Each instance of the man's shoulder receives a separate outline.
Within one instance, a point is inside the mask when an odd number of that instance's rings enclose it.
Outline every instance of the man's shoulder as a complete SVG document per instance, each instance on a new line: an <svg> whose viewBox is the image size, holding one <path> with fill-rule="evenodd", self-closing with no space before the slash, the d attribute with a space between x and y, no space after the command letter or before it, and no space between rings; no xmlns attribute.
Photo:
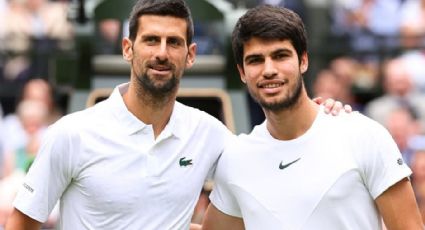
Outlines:
<svg viewBox="0 0 425 230"><path fill-rule="evenodd" d="M344 136L352 140L369 141L372 137L381 135L387 131L385 127L376 121L365 115L359 112L351 112L353 113L339 115L332 118L331 120L335 121L332 125L326 124L322 126L322 130L328 130L332 133L335 133L339 136L344 137ZM330 130L333 126L334 130Z"/></svg>
<svg viewBox="0 0 425 230"><path fill-rule="evenodd" d="M175 111L176 111L178 119L182 122L186 123L189 127L191 123L194 126L198 126L198 125L211 127L215 127L220 129L225 128L225 124L216 117L208 113L197 108L185 105L181 103L176 103Z"/></svg>
<svg viewBox="0 0 425 230"><path fill-rule="evenodd" d="M336 116L328 115L330 119L334 121L337 125L342 125L342 127L361 128L372 125L373 126L379 124L374 120L372 119L358 111L354 111L350 113L347 113L343 112Z"/></svg>
<svg viewBox="0 0 425 230"><path fill-rule="evenodd" d="M51 126L56 128L57 129L68 130L68 131L81 129L82 128L87 128L95 126L98 126L100 121L104 120L107 115L108 114L102 114L98 112L96 112L97 108L92 107L81 110L73 112L65 115L55 122L55 123Z"/></svg>
<svg viewBox="0 0 425 230"><path fill-rule="evenodd" d="M267 142L268 138L264 136L266 135L263 130L259 130L262 128L258 127L255 127L251 132L247 134L245 133L241 133L237 135L233 135L232 137L229 137L224 153L226 155L232 155L232 158L238 158L240 154L239 153L247 152L251 152L251 151L255 152L262 148L263 144L267 144ZM240 157L244 157L243 155Z"/></svg>

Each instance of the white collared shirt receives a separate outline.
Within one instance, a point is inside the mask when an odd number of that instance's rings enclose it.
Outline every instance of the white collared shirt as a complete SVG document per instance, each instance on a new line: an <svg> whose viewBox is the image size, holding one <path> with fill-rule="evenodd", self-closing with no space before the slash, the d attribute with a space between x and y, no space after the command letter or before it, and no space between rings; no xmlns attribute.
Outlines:
<svg viewBox="0 0 425 230"><path fill-rule="evenodd" d="M204 182L209 172L214 169L216 162L224 147L225 143L232 135L222 123L206 113L176 102L169 122L161 134L154 140L152 126L143 123L127 110L121 95L129 86L125 84L117 87L109 98L88 109L65 116L49 128L46 139L14 202L15 207L32 218L44 223L58 198L61 202L60 215L60 229L188 229L193 210Z"/></svg>

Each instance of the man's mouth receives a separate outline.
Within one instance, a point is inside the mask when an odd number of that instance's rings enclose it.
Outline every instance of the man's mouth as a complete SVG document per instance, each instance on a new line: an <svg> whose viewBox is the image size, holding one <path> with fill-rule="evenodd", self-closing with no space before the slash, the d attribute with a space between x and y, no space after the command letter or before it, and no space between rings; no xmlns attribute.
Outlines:
<svg viewBox="0 0 425 230"><path fill-rule="evenodd" d="M265 89L272 88L277 88L282 86L288 82L287 80L274 80L270 81L264 81L259 83L258 86L260 88L267 88Z"/></svg>
<svg viewBox="0 0 425 230"><path fill-rule="evenodd" d="M172 68L168 65L152 65L148 67L150 68L157 71L170 71Z"/></svg>
<svg viewBox="0 0 425 230"><path fill-rule="evenodd" d="M271 84L261 85L260 88L276 88L281 86L282 85L284 84L278 84L275 83Z"/></svg>

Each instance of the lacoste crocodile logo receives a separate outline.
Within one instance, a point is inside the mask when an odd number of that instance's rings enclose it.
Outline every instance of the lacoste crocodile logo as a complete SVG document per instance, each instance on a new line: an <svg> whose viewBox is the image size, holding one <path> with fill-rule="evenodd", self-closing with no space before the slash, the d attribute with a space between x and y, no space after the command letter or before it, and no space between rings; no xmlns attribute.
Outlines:
<svg viewBox="0 0 425 230"><path fill-rule="evenodd" d="M192 165L192 159L188 159L186 160L185 161L186 157L182 157L181 159L180 157L179 164L181 167L186 167L190 165Z"/></svg>
<svg viewBox="0 0 425 230"><path fill-rule="evenodd" d="M286 164L282 164L282 160L279 165L279 169L283 170L284 169L295 163L301 159L299 158L295 160Z"/></svg>

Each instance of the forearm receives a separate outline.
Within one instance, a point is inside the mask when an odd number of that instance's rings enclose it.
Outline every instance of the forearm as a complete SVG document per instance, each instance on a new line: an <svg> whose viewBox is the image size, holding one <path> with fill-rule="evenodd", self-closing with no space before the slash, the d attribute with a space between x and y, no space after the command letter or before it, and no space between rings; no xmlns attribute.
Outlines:
<svg viewBox="0 0 425 230"><path fill-rule="evenodd" d="M202 228L204 230L220 230L224 229L241 230L245 229L244 226L243 220L240 218L235 217L225 214L217 209L214 205L210 204L204 217Z"/></svg>
<svg viewBox="0 0 425 230"><path fill-rule="evenodd" d="M417 204L410 183L406 178L391 187L380 196L376 200L377 205L380 212L383 217L384 222L388 230L403 230L407 229L412 230L423 230L424 228L423 224Z"/></svg>
<svg viewBox="0 0 425 230"><path fill-rule="evenodd" d="M38 230L40 229L42 224L39 222L29 217L18 210L14 209L8 220L6 224L5 230Z"/></svg>

